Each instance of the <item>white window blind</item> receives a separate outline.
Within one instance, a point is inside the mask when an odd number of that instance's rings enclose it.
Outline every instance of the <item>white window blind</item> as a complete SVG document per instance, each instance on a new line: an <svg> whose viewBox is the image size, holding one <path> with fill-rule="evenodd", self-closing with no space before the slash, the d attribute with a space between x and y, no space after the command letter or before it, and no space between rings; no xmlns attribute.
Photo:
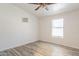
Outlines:
<svg viewBox="0 0 79 59"><path fill-rule="evenodd" d="M52 35L56 37L63 37L63 33L64 25L63 27L64 22L63 24L64 21L62 17L61 19L56 19L52 21Z"/></svg>

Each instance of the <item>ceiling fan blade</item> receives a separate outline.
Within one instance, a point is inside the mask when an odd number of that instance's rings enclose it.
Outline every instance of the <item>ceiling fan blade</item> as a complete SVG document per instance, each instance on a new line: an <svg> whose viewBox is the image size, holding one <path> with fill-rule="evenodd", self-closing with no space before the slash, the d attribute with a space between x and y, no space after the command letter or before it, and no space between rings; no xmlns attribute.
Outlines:
<svg viewBox="0 0 79 59"><path fill-rule="evenodd" d="M47 5L51 5L56 3L44 3Z"/></svg>
<svg viewBox="0 0 79 59"><path fill-rule="evenodd" d="M29 3L29 4L40 5L40 3Z"/></svg>
<svg viewBox="0 0 79 59"><path fill-rule="evenodd" d="M41 6L42 5L38 6L35 10L38 10Z"/></svg>

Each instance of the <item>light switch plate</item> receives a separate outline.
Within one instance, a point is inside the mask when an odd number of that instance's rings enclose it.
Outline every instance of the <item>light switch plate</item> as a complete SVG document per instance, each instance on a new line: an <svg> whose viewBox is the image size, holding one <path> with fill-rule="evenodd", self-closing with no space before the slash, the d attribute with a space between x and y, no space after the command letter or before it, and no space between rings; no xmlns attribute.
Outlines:
<svg viewBox="0 0 79 59"><path fill-rule="evenodd" d="M23 18L22 21L24 22L28 22L28 18Z"/></svg>

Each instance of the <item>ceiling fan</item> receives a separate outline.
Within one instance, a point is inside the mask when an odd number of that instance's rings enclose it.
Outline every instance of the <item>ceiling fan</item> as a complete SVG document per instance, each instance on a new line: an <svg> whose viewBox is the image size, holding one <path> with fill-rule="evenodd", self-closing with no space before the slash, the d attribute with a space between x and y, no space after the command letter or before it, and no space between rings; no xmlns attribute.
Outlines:
<svg viewBox="0 0 79 59"><path fill-rule="evenodd" d="M35 9L35 11L39 10L41 8L45 8L48 12L48 7L46 6L51 5L56 3L29 3L31 4L38 5Z"/></svg>

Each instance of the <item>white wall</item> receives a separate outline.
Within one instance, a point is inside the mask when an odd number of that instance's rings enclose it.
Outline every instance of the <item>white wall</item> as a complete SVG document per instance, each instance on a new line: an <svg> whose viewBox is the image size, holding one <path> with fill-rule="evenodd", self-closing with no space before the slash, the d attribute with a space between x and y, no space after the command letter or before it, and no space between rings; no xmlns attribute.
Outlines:
<svg viewBox="0 0 79 59"><path fill-rule="evenodd" d="M38 22L37 18L33 15L26 12L22 10L17 7L14 6L10 4L0 4L0 51L3 50L10 48L11 48L21 45L26 44L30 42L33 42L38 40L38 32L39 34L38 29ZM26 23L22 22L22 18L25 17L29 19L27 23L25 22Z"/></svg>
<svg viewBox="0 0 79 59"><path fill-rule="evenodd" d="M48 17L41 18L40 21L40 40L54 43L63 45L71 47L78 48L79 50L79 10L76 11L75 9L75 11L64 13L52 16ZM52 23L50 22L54 19L61 18L63 17L64 19L64 38L63 39L59 38L54 38L52 35Z"/></svg>

